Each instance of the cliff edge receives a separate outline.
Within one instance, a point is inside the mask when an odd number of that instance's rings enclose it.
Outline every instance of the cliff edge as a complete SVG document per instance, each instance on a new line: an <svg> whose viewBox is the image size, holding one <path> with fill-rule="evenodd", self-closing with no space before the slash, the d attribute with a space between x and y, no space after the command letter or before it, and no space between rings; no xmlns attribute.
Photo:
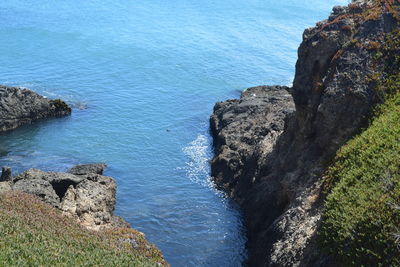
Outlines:
<svg viewBox="0 0 400 267"><path fill-rule="evenodd" d="M252 99L242 95L241 99L216 104L211 120L211 130L214 140L215 155L211 167L214 181L242 206L248 230L249 266L322 266L337 265L332 256L322 253L316 241L316 233L319 228L324 205L323 176L337 150L351 138L367 127L376 105L384 102L387 95L397 90L399 86L385 87L380 86L394 73L399 72L399 65L393 65L399 53L398 48L388 47L388 43L398 40L399 22L399 1L389 0L354 1L345 7L335 6L329 18L304 31L303 40L298 50L298 59L292 88L279 88L264 87L264 94L270 94L277 100L265 102L265 95L258 97L256 92ZM291 97L285 95L290 91Z"/></svg>

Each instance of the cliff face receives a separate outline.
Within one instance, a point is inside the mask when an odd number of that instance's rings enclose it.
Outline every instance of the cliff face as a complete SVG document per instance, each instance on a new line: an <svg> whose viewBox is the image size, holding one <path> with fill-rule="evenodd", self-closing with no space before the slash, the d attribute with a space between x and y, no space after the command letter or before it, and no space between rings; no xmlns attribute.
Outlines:
<svg viewBox="0 0 400 267"><path fill-rule="evenodd" d="M214 113L211 117L211 130L214 137L214 146L218 148L218 152L214 158L211 167L212 175L218 186L227 191L234 197L240 196L244 188L248 186L250 181L246 178L255 175L251 172L257 171L258 161L270 153L277 138L282 132L284 128L284 118L294 111L294 103L288 91L289 87L277 86L261 86L250 88L242 93L240 100L229 100L225 102L217 103L214 108Z"/></svg>
<svg viewBox="0 0 400 267"><path fill-rule="evenodd" d="M30 90L14 87L0 86L0 131L5 131L14 129L22 125L31 123L36 120L53 117L59 117L71 114L71 109L67 104L60 100L50 100Z"/></svg>
<svg viewBox="0 0 400 267"><path fill-rule="evenodd" d="M295 79L292 88L288 89L293 97L296 112L291 112L289 99L281 99L282 103L276 107L267 102L261 104L259 98L255 97L250 102L257 106L264 106L254 110L245 123L252 125L248 130L234 124L240 124L247 112L240 108L240 101L220 103L216 105L211 121L211 125L216 155L212 163L212 175L218 186L222 188L243 207L248 228L249 265L254 266L325 266L333 263L330 258L321 254L315 243L315 234L321 218L322 200L321 188L323 173L337 150L351 137L367 125L369 117L374 106L381 101L381 95L376 90L376 81L372 78L383 69L382 63L377 60L377 50L383 43L388 35L398 28L397 15L397 7L393 5L395 1L355 1L346 7L334 7L330 19L317 23L316 27L305 30L302 43L299 48ZM246 139L246 153L226 153L230 141L229 132L234 132L238 140ZM230 121L220 124L221 118L232 112L228 109L221 110L221 106L234 106L238 114L230 117ZM271 135L251 130L258 127L268 128L272 124L281 126ZM233 167L221 167L221 158L224 158L224 165ZM283 124L284 113L286 118Z"/></svg>

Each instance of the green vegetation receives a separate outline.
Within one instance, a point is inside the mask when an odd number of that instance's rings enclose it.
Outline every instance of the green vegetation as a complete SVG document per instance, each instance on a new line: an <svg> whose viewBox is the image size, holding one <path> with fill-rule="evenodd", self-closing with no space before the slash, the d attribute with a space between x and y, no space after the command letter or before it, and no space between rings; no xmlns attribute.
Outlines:
<svg viewBox="0 0 400 267"><path fill-rule="evenodd" d="M329 169L326 176L331 191L326 200L320 236L321 244L328 253L334 255L342 263L348 265L358 265L379 266L400 265L400 114L400 92L393 94L378 110L377 115L368 129L342 147L335 158L335 162Z"/></svg>
<svg viewBox="0 0 400 267"><path fill-rule="evenodd" d="M64 216L56 209L42 202L35 197L27 194L14 192L0 195L0 266L150 266L165 265L162 255L157 249L146 242L142 234L132 229L121 228L105 231L90 231L82 227L71 218ZM129 237L134 239L133 245L127 241Z"/></svg>
<svg viewBox="0 0 400 267"><path fill-rule="evenodd" d="M375 56L374 61L375 59L377 65L383 66L373 75L372 79L376 84L377 91L379 96L383 99L387 96L391 96L400 89L400 30L398 29L391 33L386 36L382 43L376 50Z"/></svg>
<svg viewBox="0 0 400 267"><path fill-rule="evenodd" d="M333 163L328 169L325 176L326 192L327 194L321 228L319 232L320 243L324 250L335 257L339 264L346 266L400 266L400 30L396 30L384 36L376 36L376 40L370 40L365 47L374 54L374 64L377 70L368 79L375 87L377 96L382 104L376 107L371 124L365 131L351 140L338 151ZM383 12L390 12L396 20L400 20L398 2L393 0L376 0L373 5L360 15L363 20L374 20L380 17Z"/></svg>

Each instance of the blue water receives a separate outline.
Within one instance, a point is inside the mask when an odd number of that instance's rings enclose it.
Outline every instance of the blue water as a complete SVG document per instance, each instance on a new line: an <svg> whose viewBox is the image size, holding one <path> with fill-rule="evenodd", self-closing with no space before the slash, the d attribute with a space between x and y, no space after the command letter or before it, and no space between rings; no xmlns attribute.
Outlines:
<svg viewBox="0 0 400 267"><path fill-rule="evenodd" d="M77 163L106 162L109 166L106 174L116 178L118 185L118 203L116 213L124 217L160 248L172 266L240 266L246 256L244 232L241 215L237 207L221 193L214 189L209 179L209 160L212 156L208 131L208 119L215 102L238 96L239 91L251 86L266 84L290 84L293 79L297 48L304 28L327 16L334 4L347 4L347 0L274 1L270 0L143 0L75 0L63 1L41 0L2 0L0 4L0 84L28 87L51 98L62 98L75 107L72 116L37 123L0 135L0 165L10 165L17 172L33 167L49 170L63 171Z"/></svg>

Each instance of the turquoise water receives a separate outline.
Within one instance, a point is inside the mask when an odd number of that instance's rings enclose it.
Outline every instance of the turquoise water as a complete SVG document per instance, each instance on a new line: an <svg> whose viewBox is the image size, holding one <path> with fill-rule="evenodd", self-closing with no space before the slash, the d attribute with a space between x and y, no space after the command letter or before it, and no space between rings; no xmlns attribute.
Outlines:
<svg viewBox="0 0 400 267"><path fill-rule="evenodd" d="M175 0L171 1L159 0L146 1L128 0L76 0L62 1L40 0L3 0L0 4L0 84L28 87L49 97L65 99L74 107L72 116L37 123L0 135L0 164L12 166L16 172L33 167L49 170L64 171L76 163L105 162L110 166L105 173L116 178L118 185L118 203L116 213L124 217L160 248L172 266L240 266L246 256L244 231L240 212L235 205L214 188L209 180L210 138L208 132L208 119L215 102L238 96L239 91L251 86L266 84L290 84L293 79L297 48L304 28L327 16L334 4L346 4L347 0L274 1L270 0Z"/></svg>

